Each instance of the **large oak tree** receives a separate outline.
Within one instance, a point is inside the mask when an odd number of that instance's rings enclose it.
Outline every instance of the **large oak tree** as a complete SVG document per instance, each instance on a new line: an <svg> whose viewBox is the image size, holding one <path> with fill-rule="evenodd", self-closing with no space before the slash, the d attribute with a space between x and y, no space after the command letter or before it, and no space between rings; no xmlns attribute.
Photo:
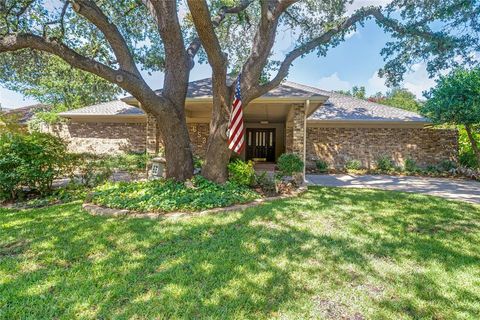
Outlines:
<svg viewBox="0 0 480 320"><path fill-rule="evenodd" d="M195 44L190 47L186 46L178 15L178 7L176 1L127 1L70 0L66 1L5 0L0 2L0 52L10 52L23 50L23 54L29 54L29 50L40 51L57 56L72 66L96 75L132 94L141 104L142 108L157 119L166 151L167 166L167 176L181 180L191 177L193 172L193 161L185 118L184 106L190 70L197 50ZM158 95L147 84L141 74L138 65L148 70L163 70L165 74L163 92Z"/></svg>
<svg viewBox="0 0 480 320"><path fill-rule="evenodd" d="M411 64L421 60L428 61L428 70L433 73L454 63L462 56L465 63L473 50L478 50L478 37L480 4L471 0L397 0L385 8L375 7L361 8L352 13L347 13L348 0L188 0L189 12L179 17L179 6L175 0L124 0L120 1L102 0L58 0L56 8L50 8L43 0L0 0L0 52L39 51L58 56L71 66L94 74L132 94L141 104L143 109L157 118L165 146L168 176L181 180L189 178L193 173L192 157L184 111L189 74L196 55L200 52L200 59L207 59L212 67L213 88L214 92L212 117L203 174L210 179L221 182L227 178L226 167L230 154L227 148L225 135L233 89L227 78L228 73L242 71L242 85L244 105L275 87L287 76L291 65L296 59L314 51L321 55L345 39L346 34L368 19L375 19L380 26L393 35L393 39L382 52L388 60L381 72L392 83L398 83ZM158 96L146 83L138 67L145 70L164 70L164 88ZM290 30L293 49L280 61L273 59L277 36L286 29ZM461 33L462 27L470 31Z"/></svg>
<svg viewBox="0 0 480 320"><path fill-rule="evenodd" d="M213 74L213 113L203 173L207 178L221 182L227 178L226 164L231 155L226 146L225 132L229 117L230 105L235 84L227 83L227 73L231 70L242 71L241 82L243 105L247 106L249 102L279 85L287 76L292 63L298 58L315 51L320 55L325 55L329 48L337 45L344 40L346 35L368 19L374 19L379 26L392 35L393 39L381 52L388 61L380 73L391 84L398 84L409 67L416 62L425 61L429 72L433 75L439 70L455 65L460 61L467 63L471 62L472 53L479 50L479 21L480 5L479 1L451 0L446 1L436 0L417 1L413 0L395 0L384 8L378 7L362 7L351 14L347 14L348 5L353 1L310 1L284 0L242 1L243 4L251 4L243 17L228 17L238 21L223 24L230 27L227 32L221 32L211 20L211 3L204 0L187 0L195 27L212 68ZM272 58L275 43L279 34L285 34L286 30L292 34L291 50L279 61ZM236 43L240 37L242 40L240 46ZM240 48L248 48L248 52L243 52ZM233 29L232 24L238 27Z"/></svg>

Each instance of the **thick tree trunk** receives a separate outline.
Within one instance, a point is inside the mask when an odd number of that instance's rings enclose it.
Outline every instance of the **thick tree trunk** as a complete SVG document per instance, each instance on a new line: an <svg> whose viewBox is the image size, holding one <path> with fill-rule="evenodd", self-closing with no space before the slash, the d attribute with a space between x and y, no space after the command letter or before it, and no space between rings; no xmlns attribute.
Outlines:
<svg viewBox="0 0 480 320"><path fill-rule="evenodd" d="M165 150L166 168L166 177L180 181L184 181L193 177L193 158L188 130L185 119L184 113L175 111L185 106L170 106L170 112L154 112L159 110L158 105L160 102L159 98L150 95L145 99L140 101L143 108L149 111L155 116Z"/></svg>
<svg viewBox="0 0 480 320"><path fill-rule="evenodd" d="M465 127L467 134L468 137L475 155L476 155L477 160L477 164L480 165L480 150L478 146L478 142L475 140L471 125L465 125Z"/></svg>
<svg viewBox="0 0 480 320"><path fill-rule="evenodd" d="M210 132L207 143L205 161L202 170L202 175L209 180L219 183L225 183L228 178L227 166L232 152L228 148L228 140L227 133L229 118L231 96L229 88L225 85L225 80L220 79L216 80L214 75L212 79L214 91L214 97L213 103L212 118L210 124ZM215 94L216 90L219 94Z"/></svg>
<svg viewBox="0 0 480 320"><path fill-rule="evenodd" d="M164 145L165 149L166 167L166 178L172 178L179 181L184 181L191 178L193 175L193 160L188 130L185 122L180 120L176 117L172 117L172 119L168 121L161 121L161 119L157 119L161 125L159 127Z"/></svg>

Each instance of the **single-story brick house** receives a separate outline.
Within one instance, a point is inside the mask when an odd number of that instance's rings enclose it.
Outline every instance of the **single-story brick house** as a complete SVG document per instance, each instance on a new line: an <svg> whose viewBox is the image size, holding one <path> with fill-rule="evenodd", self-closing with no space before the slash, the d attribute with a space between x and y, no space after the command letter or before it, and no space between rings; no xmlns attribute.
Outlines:
<svg viewBox="0 0 480 320"><path fill-rule="evenodd" d="M418 164L424 166L437 164L443 160L457 160L458 139L456 130L433 129L427 119L415 113L292 82L285 81L278 87L261 97L251 102L244 110L247 146L241 157L246 160L254 159L258 161L273 162L284 152L295 152L306 160L307 167L315 166L315 160L321 159L336 167L343 167L348 160L360 160L365 167L373 167L377 158L385 154L401 165L406 158L415 159ZM154 152L158 148L159 140L157 126L154 119L143 112L134 98L128 97L121 100L104 103L61 113L61 116L68 119L67 123L47 128L69 141L71 150L79 152L114 153L130 151L139 152L145 151ZM190 82L186 103L186 116L194 153L200 156L204 155L209 129L212 99L211 78Z"/></svg>

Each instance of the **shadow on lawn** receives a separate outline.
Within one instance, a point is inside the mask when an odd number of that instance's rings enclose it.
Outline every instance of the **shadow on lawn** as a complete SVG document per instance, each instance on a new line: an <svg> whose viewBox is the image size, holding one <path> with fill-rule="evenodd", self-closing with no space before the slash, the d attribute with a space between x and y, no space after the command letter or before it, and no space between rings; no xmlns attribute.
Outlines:
<svg viewBox="0 0 480 320"><path fill-rule="evenodd" d="M475 267L478 275L479 253L480 209L467 204L379 191L316 188L300 198L278 201L242 212L172 221L155 221L135 219L110 219L89 216L76 205L65 205L24 213L1 213L0 222L7 226L5 235L0 235L0 245L22 239L28 243L21 254L7 257L11 261L3 264L0 256L0 272L14 272L10 281L0 285L0 296L6 296L4 316L58 317L125 318L181 317L186 318L268 318L286 310L303 309L298 301L311 305L310 315L334 318L338 316L353 317L359 306L342 305L327 289L348 290L370 282L390 284L392 278L412 290L408 295L384 293L388 289L380 288L379 297L373 297L374 292L360 292L369 296L372 304L394 314L404 314L416 317L435 315L444 306L460 309L467 314L474 315L480 310L471 306L480 296L459 284L450 289L455 296L461 296L465 303L457 305L442 292L439 280L420 271L427 265L435 264L447 272ZM418 273L387 274L378 272L377 261L397 266L405 262L418 264ZM314 304L319 300L331 299L334 304L326 309ZM23 259L31 259L29 268L25 268ZM390 212L395 203L403 204Z"/></svg>

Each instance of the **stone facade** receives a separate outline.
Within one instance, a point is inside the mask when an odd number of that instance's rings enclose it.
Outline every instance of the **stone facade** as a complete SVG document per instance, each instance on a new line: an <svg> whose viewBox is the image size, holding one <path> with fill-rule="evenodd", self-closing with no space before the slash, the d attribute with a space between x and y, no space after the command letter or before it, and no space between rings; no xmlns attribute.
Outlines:
<svg viewBox="0 0 480 320"><path fill-rule="evenodd" d="M146 149L148 154L155 155L159 153L161 148L162 148L162 143L159 131L157 122L154 116L150 115L147 115L146 133L144 133L143 135L145 138L145 134L146 134Z"/></svg>
<svg viewBox="0 0 480 320"><path fill-rule="evenodd" d="M201 158L204 158L206 150L207 141L209 133L209 124L205 123L191 123L187 125L194 155L195 155Z"/></svg>
<svg viewBox="0 0 480 320"><path fill-rule="evenodd" d="M334 167L343 168L348 160L360 160L364 168L374 168L376 159L384 155L389 157L398 165L403 165L406 158L414 159L420 166L436 165L443 160L456 161L458 152L458 133L454 130L446 130L423 128L366 128L308 127L307 132L307 147L306 151L307 167L315 167L315 160L322 159Z"/></svg>
<svg viewBox="0 0 480 320"><path fill-rule="evenodd" d="M146 140L145 137L146 128L145 123L120 123L98 122L72 122L53 125L44 125L40 131L51 133L67 141L69 151L80 153L109 154L117 154L127 152L141 152L145 151Z"/></svg>

